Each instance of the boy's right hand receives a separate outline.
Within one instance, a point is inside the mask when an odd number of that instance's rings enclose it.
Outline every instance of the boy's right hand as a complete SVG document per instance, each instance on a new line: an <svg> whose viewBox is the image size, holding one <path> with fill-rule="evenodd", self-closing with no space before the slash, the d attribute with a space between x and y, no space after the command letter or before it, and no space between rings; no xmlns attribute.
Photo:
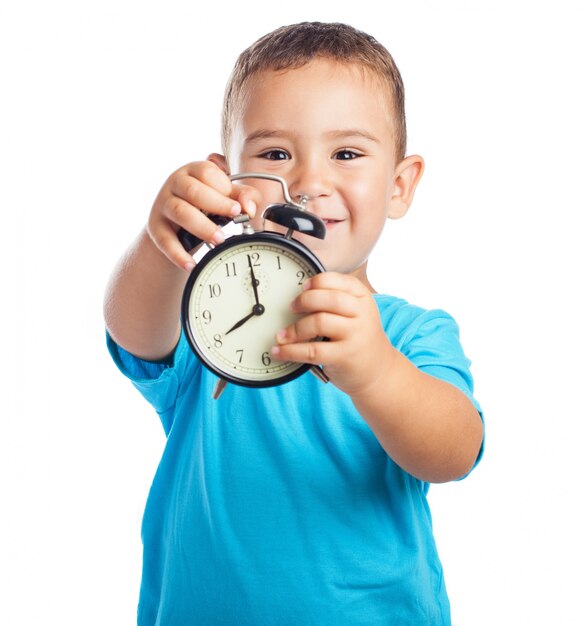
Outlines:
<svg viewBox="0 0 585 626"><path fill-rule="evenodd" d="M176 170L167 180L157 196L150 213L147 226L148 234L159 250L177 267L190 271L194 266L193 258L184 249L176 235L181 228L211 244L218 244L224 241L225 237L220 228L207 217L206 213L231 217L235 217L243 211L253 218L261 198L259 191L253 187L232 183L227 174L212 160L192 162ZM221 158L219 154L211 158Z"/></svg>

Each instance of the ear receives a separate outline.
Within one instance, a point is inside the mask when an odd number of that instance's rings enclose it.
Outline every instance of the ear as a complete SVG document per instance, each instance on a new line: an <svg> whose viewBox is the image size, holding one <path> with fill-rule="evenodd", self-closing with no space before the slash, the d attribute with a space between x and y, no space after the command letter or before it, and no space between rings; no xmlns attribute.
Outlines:
<svg viewBox="0 0 585 626"><path fill-rule="evenodd" d="M224 173L228 175L230 174L228 165L227 160L224 155L217 153L211 153L207 158L208 161L210 161L219 167Z"/></svg>
<svg viewBox="0 0 585 626"><path fill-rule="evenodd" d="M388 217L392 219L398 219L404 216L408 210L412 202L416 188L421 178L424 171L424 161L422 157L417 155L412 155L404 159L396 166L394 174L394 189L388 213Z"/></svg>

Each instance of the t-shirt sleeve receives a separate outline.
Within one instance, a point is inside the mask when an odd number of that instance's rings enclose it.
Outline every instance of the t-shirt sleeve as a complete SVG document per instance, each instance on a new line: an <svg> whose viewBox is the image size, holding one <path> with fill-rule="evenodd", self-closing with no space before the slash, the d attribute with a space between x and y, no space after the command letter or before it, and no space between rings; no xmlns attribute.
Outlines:
<svg viewBox="0 0 585 626"><path fill-rule="evenodd" d="M467 396L477 410L483 422L483 413L480 405L474 396L474 384L470 369L471 362L465 355L460 340L459 327L453 318L446 312L439 310L431 310L420 313L407 327L395 346L413 363L422 371L455 386ZM483 454L483 442L475 464L479 462Z"/></svg>
<svg viewBox="0 0 585 626"><path fill-rule="evenodd" d="M108 350L119 370L128 378L141 394L153 407L159 415L164 429L167 434L172 426L176 402L185 386L185 380L193 374L189 371L194 363L189 357L189 348L183 333L172 355L165 362L152 362L141 359L133 355L117 344L106 331L106 338Z"/></svg>
<svg viewBox="0 0 585 626"><path fill-rule="evenodd" d="M458 325L450 315L442 311L427 311L419 316L408 329L400 350L421 370L454 385L462 391L479 407L473 396L473 381L470 371L471 362L466 356L461 345Z"/></svg>

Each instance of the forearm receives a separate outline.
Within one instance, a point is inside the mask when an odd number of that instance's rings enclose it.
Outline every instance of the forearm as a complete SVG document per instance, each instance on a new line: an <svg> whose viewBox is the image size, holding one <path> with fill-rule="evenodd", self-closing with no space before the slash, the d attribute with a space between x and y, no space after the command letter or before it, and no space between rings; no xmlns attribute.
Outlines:
<svg viewBox="0 0 585 626"><path fill-rule="evenodd" d="M133 354L144 359L153 360L164 358L173 350L178 340L180 329L180 308L181 294L187 277L187 273L173 265L157 248L144 229L116 266L106 289L104 304L104 313L107 329L117 343Z"/></svg>
<svg viewBox="0 0 585 626"><path fill-rule="evenodd" d="M376 378L366 387L351 396L357 409L370 426L389 456L406 471L426 482L444 482L461 477L470 470L477 457L483 436L483 427L479 414L469 399L458 389L452 385L422 372L405 357L389 345Z"/></svg>

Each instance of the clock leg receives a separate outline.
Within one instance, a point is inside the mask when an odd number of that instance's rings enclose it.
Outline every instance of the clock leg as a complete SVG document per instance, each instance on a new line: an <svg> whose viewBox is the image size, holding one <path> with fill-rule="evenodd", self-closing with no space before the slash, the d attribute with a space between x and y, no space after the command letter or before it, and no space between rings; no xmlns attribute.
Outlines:
<svg viewBox="0 0 585 626"><path fill-rule="evenodd" d="M212 395L213 399L216 400L218 399L224 390L227 385L228 384L226 380L222 378L220 378L217 382Z"/></svg>
<svg viewBox="0 0 585 626"><path fill-rule="evenodd" d="M310 367L309 371L314 375L320 380L325 383L329 383L329 378L320 366L314 365Z"/></svg>

